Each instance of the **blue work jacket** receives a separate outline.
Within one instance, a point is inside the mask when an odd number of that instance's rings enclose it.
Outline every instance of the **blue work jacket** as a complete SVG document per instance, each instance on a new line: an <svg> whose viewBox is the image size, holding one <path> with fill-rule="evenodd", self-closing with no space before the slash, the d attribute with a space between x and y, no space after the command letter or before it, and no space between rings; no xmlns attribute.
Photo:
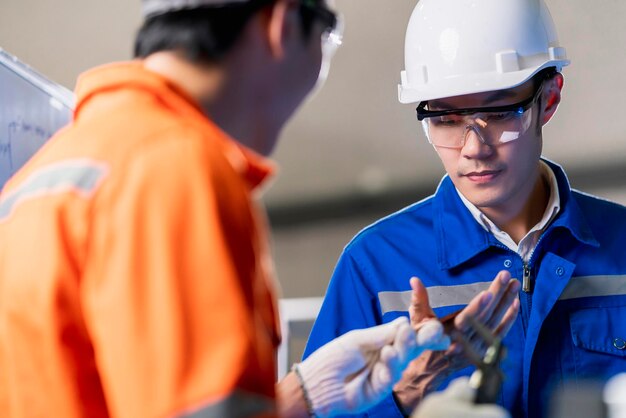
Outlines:
<svg viewBox="0 0 626 418"><path fill-rule="evenodd" d="M465 306L477 293L486 288L500 270L508 269L513 277L522 279L525 268L530 275L531 288L529 292L520 291L520 313L504 342L509 352L501 366L506 376L499 401L515 417L545 417L551 394L567 380L606 379L617 373L626 371L626 207L572 190L563 170L555 164L547 161L558 180L561 211L543 233L528 263L501 243L475 220L460 199L449 177L444 177L434 195L380 220L362 231L347 245L339 260L329 285L321 311L314 325L304 354L305 358L323 344L351 330L379 325L408 314L411 294L409 280L413 276L419 277L428 289L431 305L439 317ZM393 398L391 395L361 416L366 417L403 417ZM472 367L454 376L472 373Z"/></svg>

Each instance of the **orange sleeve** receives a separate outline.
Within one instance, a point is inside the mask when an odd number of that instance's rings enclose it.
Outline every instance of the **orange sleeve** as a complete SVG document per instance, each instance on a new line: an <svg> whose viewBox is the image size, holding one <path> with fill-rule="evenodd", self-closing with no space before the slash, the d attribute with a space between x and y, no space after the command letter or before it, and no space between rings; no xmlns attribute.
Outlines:
<svg viewBox="0 0 626 418"><path fill-rule="evenodd" d="M267 333L256 318L257 300L253 286L257 272L254 238L256 230L247 190L243 182L217 150L206 145L207 138L194 138L193 132L175 132L135 151L127 162L112 168L111 181L96 199L82 296L87 326L93 340L97 364L111 416L118 418L186 416L203 410L227 418L239 414L242 407L250 413L244 416L274 416L274 363L266 360L272 356L273 345L261 336Z"/></svg>

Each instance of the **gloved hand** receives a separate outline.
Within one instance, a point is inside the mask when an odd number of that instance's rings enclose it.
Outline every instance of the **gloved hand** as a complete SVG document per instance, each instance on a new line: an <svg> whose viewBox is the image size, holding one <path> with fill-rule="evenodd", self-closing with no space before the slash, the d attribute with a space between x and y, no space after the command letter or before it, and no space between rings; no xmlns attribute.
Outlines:
<svg viewBox="0 0 626 418"><path fill-rule="evenodd" d="M504 409L497 405L485 404L477 405L473 403L476 392L474 388L470 387L468 377L461 377L451 382L449 386L445 391L430 394L421 402L410 418L510 418L510 414Z"/></svg>
<svg viewBox="0 0 626 418"><path fill-rule="evenodd" d="M401 317L392 322L371 328L351 331L321 347L303 362L293 367L301 382L302 388L313 412L318 417L323 418L345 413L356 413L370 408L391 393L393 385L398 381L407 365L425 350L429 349L444 350L450 345L449 337L443 333L443 327L438 321L432 320L422 325L417 333L411 327L407 318Z"/></svg>

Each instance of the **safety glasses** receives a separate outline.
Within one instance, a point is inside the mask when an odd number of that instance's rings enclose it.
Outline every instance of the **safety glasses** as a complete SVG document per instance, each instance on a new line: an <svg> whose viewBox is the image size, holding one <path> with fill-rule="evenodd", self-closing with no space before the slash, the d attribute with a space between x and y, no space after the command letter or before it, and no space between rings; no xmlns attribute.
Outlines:
<svg viewBox="0 0 626 418"><path fill-rule="evenodd" d="M324 27L322 36L322 40L325 50L332 54L342 43L343 37L343 20L342 16L328 8L324 1L308 0L302 0L300 3L304 9L311 13L317 20L321 22Z"/></svg>
<svg viewBox="0 0 626 418"><path fill-rule="evenodd" d="M438 110L427 110L428 102L421 102L417 108L417 117L422 123L429 142L435 146L443 148L460 149L464 147L469 131L476 133L481 142L492 146L496 146L516 140L524 134L531 125L532 117L532 108L540 96L543 89L543 82L541 82L533 94L529 97L517 103L503 106Z"/></svg>

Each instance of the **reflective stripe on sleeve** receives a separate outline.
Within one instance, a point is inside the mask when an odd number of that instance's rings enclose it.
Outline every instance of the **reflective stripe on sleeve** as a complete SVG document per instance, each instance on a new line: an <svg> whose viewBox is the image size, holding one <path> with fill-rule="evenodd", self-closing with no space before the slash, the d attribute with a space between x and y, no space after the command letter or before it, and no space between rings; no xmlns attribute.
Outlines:
<svg viewBox="0 0 626 418"><path fill-rule="evenodd" d="M92 160L80 159L76 160L69 160L40 168L31 174L16 188L0 198L0 221L6 220L20 203L35 198L50 195L70 192L74 192L86 197L92 194L109 171L106 165Z"/></svg>
<svg viewBox="0 0 626 418"><path fill-rule="evenodd" d="M572 277L558 300L566 300L587 297L617 296L626 295L626 275L600 275L596 276L586 276Z"/></svg>
<svg viewBox="0 0 626 418"><path fill-rule="evenodd" d="M258 416L265 416L276 412L275 401L267 397L256 394L244 392L239 390L219 401L202 407L192 412L188 412L177 416L177 418L246 418Z"/></svg>
<svg viewBox="0 0 626 418"><path fill-rule="evenodd" d="M479 282L471 284L448 286L434 286L427 288L430 303L432 308L436 308L460 305L466 305L480 292L488 289L491 282ZM379 292L378 296L383 316L385 313L397 311L405 312L409 309L411 298L411 290L399 292Z"/></svg>

